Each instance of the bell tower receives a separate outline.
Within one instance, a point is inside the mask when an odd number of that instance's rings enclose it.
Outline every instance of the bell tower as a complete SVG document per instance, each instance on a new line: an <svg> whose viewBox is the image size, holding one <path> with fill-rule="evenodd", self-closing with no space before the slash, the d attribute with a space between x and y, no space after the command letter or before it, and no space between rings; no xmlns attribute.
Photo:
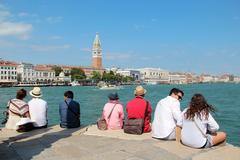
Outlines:
<svg viewBox="0 0 240 160"><path fill-rule="evenodd" d="M99 35L97 32L93 43L92 52L92 67L96 69L102 69L103 65L102 67L102 52L101 45L99 37Z"/></svg>

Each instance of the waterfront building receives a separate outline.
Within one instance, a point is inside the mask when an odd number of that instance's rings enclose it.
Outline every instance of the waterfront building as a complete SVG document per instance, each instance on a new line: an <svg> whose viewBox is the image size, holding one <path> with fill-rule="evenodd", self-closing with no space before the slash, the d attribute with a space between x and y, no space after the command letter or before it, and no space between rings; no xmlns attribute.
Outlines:
<svg viewBox="0 0 240 160"><path fill-rule="evenodd" d="M141 75L139 70L129 69L118 69L116 72L116 74L119 74L123 76L128 76L134 78L135 82L136 81L140 80Z"/></svg>
<svg viewBox="0 0 240 160"><path fill-rule="evenodd" d="M219 80L221 82L225 82L223 83L229 82L233 82L234 80L234 76L233 75L225 74L221 76L220 75Z"/></svg>
<svg viewBox="0 0 240 160"><path fill-rule="evenodd" d="M215 79L214 76L207 74L202 74L200 75L201 79L201 83L206 83L215 82L216 81L216 77Z"/></svg>
<svg viewBox="0 0 240 160"><path fill-rule="evenodd" d="M50 83L54 81L55 79L55 71L51 68L53 67L49 67L45 65L38 65L34 66L35 75L34 73L35 80L34 81L38 83Z"/></svg>
<svg viewBox="0 0 240 160"><path fill-rule="evenodd" d="M240 77L238 76L234 76L234 82L236 83L240 83Z"/></svg>
<svg viewBox="0 0 240 160"><path fill-rule="evenodd" d="M186 74L178 72L172 72L169 74L170 84L187 84L188 80L187 76L186 75Z"/></svg>
<svg viewBox="0 0 240 160"><path fill-rule="evenodd" d="M159 84L163 83L164 84L168 84L169 82L169 73L168 71L157 68L141 68L143 69L139 69L141 74L141 80L146 83L151 84Z"/></svg>
<svg viewBox="0 0 240 160"><path fill-rule="evenodd" d="M35 81L35 76L34 65L30 63L22 63L24 62L20 63L17 67L18 82L29 83L31 83Z"/></svg>
<svg viewBox="0 0 240 160"><path fill-rule="evenodd" d="M9 61L0 60L0 84L12 84L17 83L17 65L19 65L15 62Z"/></svg>
<svg viewBox="0 0 240 160"><path fill-rule="evenodd" d="M64 71L63 71L59 74L60 75L55 78L55 82L71 82L71 75L67 76L65 75Z"/></svg>

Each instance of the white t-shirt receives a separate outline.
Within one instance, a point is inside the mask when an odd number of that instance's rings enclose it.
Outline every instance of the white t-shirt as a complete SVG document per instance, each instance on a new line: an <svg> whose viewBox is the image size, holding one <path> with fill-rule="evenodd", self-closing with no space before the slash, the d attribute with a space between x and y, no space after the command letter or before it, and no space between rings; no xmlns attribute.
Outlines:
<svg viewBox="0 0 240 160"><path fill-rule="evenodd" d="M46 125L47 123L47 111L48 105L47 107L47 102L39 98L34 98L28 102L29 107L29 111L31 119L34 123L34 126L37 127L41 127Z"/></svg>
<svg viewBox="0 0 240 160"><path fill-rule="evenodd" d="M177 120L178 122L181 118L180 103L177 99L170 96L167 96L167 97L159 101L156 107L156 109L154 115L154 119L152 125L152 137L157 138L165 138L171 134L176 126Z"/></svg>
<svg viewBox="0 0 240 160"><path fill-rule="evenodd" d="M181 139L182 143L188 146L196 148L201 148L206 143L206 139L198 128L199 127L202 131L204 133L208 132L206 131L208 130L212 132L216 132L219 128L219 126L210 113L207 120L204 117L202 113L201 115L201 119L196 116L195 117L195 122L197 123L198 127L196 125L194 122L194 121L186 119L184 115L187 110L187 107L182 113L181 119L178 123L177 125L182 127L181 135Z"/></svg>

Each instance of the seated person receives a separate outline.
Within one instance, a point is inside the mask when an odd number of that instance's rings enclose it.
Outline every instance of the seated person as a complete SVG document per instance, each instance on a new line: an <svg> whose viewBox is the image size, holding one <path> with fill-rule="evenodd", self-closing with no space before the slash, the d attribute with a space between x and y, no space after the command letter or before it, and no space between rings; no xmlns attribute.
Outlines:
<svg viewBox="0 0 240 160"><path fill-rule="evenodd" d="M109 100L105 105L103 111L103 116L106 121L108 130L109 129L122 129L123 125L124 113L123 109L123 105L119 102L119 97L117 93L110 93L108 96Z"/></svg>
<svg viewBox="0 0 240 160"><path fill-rule="evenodd" d="M152 137L158 139L168 140L172 140L176 139L176 133L175 135L176 129L177 120L178 121L181 119L180 102L181 101L184 94L180 89L174 88L170 90L169 96L168 96L160 100L157 105L155 110L153 123L152 124Z"/></svg>
<svg viewBox="0 0 240 160"><path fill-rule="evenodd" d="M27 103L24 101L23 100L26 96L27 95L27 91L23 89L21 89L17 91L16 98L9 101L7 106L8 110L8 118L5 126L7 129L11 129L18 130L19 127L18 127L17 123L20 122L22 116L23 117L29 120L30 116L29 111L29 107Z"/></svg>
<svg viewBox="0 0 240 160"><path fill-rule="evenodd" d="M42 99L41 100L42 94L41 89L38 87L34 87L29 93L32 97L32 98L28 103L29 107L29 111L31 118L32 121L35 129L44 128L48 127L47 126L47 111L48 105L47 107L47 102Z"/></svg>
<svg viewBox="0 0 240 160"><path fill-rule="evenodd" d="M134 92L135 98L134 98L128 102L126 106L127 116L128 119L144 119L144 126L143 131L144 133L151 132L151 124L150 126L151 118L151 111L152 113L151 105L144 97L147 91L141 86L137 86ZM146 110L146 115L145 113Z"/></svg>
<svg viewBox="0 0 240 160"><path fill-rule="evenodd" d="M80 104L77 102L73 100L74 95L72 91L66 91L64 94L64 100L63 102L59 104L60 122L60 127L65 128L75 128L80 127Z"/></svg>
<svg viewBox="0 0 240 160"><path fill-rule="evenodd" d="M210 105L207 102L204 97L200 94L195 94L192 98L188 108L185 109L182 114L182 118L180 122L179 120L178 126L182 127L181 136L181 140L184 145L195 148L208 148L212 146L216 145L222 142L226 139L226 134L223 132L216 132L219 128L219 126L210 113L210 111L214 111L214 108Z"/></svg>

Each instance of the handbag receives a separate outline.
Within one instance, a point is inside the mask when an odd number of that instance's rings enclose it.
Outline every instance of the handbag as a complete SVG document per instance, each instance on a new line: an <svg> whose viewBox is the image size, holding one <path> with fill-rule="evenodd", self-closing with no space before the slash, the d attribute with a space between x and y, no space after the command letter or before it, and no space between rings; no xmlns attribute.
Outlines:
<svg viewBox="0 0 240 160"><path fill-rule="evenodd" d="M136 134L139 135L143 133L144 129L144 121L147 113L148 105L148 100L146 103L146 107L144 115L144 118L143 119L139 118L135 119L128 119L124 121L124 125L123 130L124 128L124 133L132 134Z"/></svg>
<svg viewBox="0 0 240 160"><path fill-rule="evenodd" d="M107 130L108 126L107 128L107 123L104 117L103 118L103 114L102 117L97 120L97 126L99 130ZM116 104L115 103L108 117L108 119L109 119L112 113L114 108L115 108Z"/></svg>

